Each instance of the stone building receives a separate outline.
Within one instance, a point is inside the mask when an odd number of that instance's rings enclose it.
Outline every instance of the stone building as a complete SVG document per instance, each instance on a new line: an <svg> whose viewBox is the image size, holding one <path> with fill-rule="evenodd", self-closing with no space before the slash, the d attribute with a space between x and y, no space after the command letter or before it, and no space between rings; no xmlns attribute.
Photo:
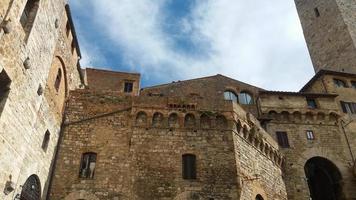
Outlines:
<svg viewBox="0 0 356 200"><path fill-rule="evenodd" d="M1 199L105 200L158 199L186 200L190 199L213 200L278 200L288 199L305 200L356 200L356 167L355 163L356 145L356 49L356 3L348 0L295 0L316 74L299 92L270 91L244 83L222 75L175 82L140 89L140 74L93 69L82 70L79 65L80 51L69 7L62 0L1 0L0 7L0 184L5 190L0 195Z"/></svg>

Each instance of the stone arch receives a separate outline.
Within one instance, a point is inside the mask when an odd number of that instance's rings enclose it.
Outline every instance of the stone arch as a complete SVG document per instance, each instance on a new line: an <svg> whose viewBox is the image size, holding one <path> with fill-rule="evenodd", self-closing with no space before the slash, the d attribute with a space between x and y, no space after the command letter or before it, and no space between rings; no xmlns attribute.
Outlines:
<svg viewBox="0 0 356 200"><path fill-rule="evenodd" d="M289 112L287 111L282 111L281 114L281 119L285 121L289 121L290 120L289 116Z"/></svg>
<svg viewBox="0 0 356 200"><path fill-rule="evenodd" d="M171 128L175 128L179 127L179 121L178 114L176 113L171 113L168 118L168 126Z"/></svg>
<svg viewBox="0 0 356 200"><path fill-rule="evenodd" d="M71 193L64 198L64 200L76 200L80 199L91 200L101 200L98 197L93 194L83 190L79 190L81 191L75 191Z"/></svg>
<svg viewBox="0 0 356 200"><path fill-rule="evenodd" d="M20 198L20 200L40 200L41 198L41 185L39 177L37 175L33 174L34 175L29 176L25 182L22 187Z"/></svg>
<svg viewBox="0 0 356 200"><path fill-rule="evenodd" d="M318 112L317 115L317 119L318 121L322 121L325 120L325 113L321 112Z"/></svg>
<svg viewBox="0 0 356 200"><path fill-rule="evenodd" d="M330 112L329 115L329 121L337 121L339 116L338 114L334 112Z"/></svg>
<svg viewBox="0 0 356 200"><path fill-rule="evenodd" d="M312 112L307 112L305 115L305 119L309 121L313 121L314 120L314 116Z"/></svg>
<svg viewBox="0 0 356 200"><path fill-rule="evenodd" d="M296 111L294 112L293 113L293 119L296 121L301 121L302 120L302 116L301 112L297 111Z"/></svg>
<svg viewBox="0 0 356 200"><path fill-rule="evenodd" d="M147 114L143 111L141 111L137 113L136 118L135 124L138 126L147 126Z"/></svg>
<svg viewBox="0 0 356 200"><path fill-rule="evenodd" d="M227 129L227 120L225 116L223 115L217 115L216 118L216 127L219 128L223 129Z"/></svg>
<svg viewBox="0 0 356 200"><path fill-rule="evenodd" d="M274 110L272 110L268 112L268 117L273 119L277 119L277 117L278 113Z"/></svg>
<svg viewBox="0 0 356 200"><path fill-rule="evenodd" d="M196 120L194 114L190 113L189 113L185 115L184 122L184 127L189 128L194 128L196 125Z"/></svg>
<svg viewBox="0 0 356 200"><path fill-rule="evenodd" d="M163 126L163 122L164 118L162 113L158 112L155 112L152 118L152 126L155 127L161 127Z"/></svg>
<svg viewBox="0 0 356 200"><path fill-rule="evenodd" d="M251 200L261 200L261 199L256 198L258 197L263 199L262 200L266 200L267 200L267 196L265 191L259 182L257 182L253 184L253 189L252 193L253 191L252 196L253 194L252 198L254 198Z"/></svg>
<svg viewBox="0 0 356 200"><path fill-rule="evenodd" d="M204 129L208 129L211 128L211 122L210 118L207 114L203 113L200 117L200 127Z"/></svg>
<svg viewBox="0 0 356 200"><path fill-rule="evenodd" d="M304 166L305 174L308 181L308 185L310 193L312 199L319 200L339 200L343 199L343 196L342 176L340 171L334 163L324 157L320 157L316 156L318 157L313 157L308 160L307 161Z"/></svg>
<svg viewBox="0 0 356 200"><path fill-rule="evenodd" d="M243 92L242 90L238 96L239 98L239 103L245 105L251 105L255 104L254 99L254 97L252 93L246 90L243 90Z"/></svg>
<svg viewBox="0 0 356 200"><path fill-rule="evenodd" d="M56 57L55 55L55 59L58 59L60 61L62 68L63 77L65 89L65 92L66 98L69 92L68 85L68 81L67 72L66 65L63 59L61 59L63 58L57 55Z"/></svg>

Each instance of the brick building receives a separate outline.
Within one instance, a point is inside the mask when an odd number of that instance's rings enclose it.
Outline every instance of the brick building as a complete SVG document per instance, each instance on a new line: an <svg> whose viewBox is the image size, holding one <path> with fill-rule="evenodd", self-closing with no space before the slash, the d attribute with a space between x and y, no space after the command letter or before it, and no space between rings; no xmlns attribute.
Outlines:
<svg viewBox="0 0 356 200"><path fill-rule="evenodd" d="M220 75L170 83L140 89L140 74L93 69L82 70L79 63L81 56L69 7L64 0L26 0L21 1L1 0L0 5L0 185L3 189L0 199L37 200L41 199L66 200L95 200L168 199L183 200L187 199L216 200L226 199L257 200L309 199L318 200L347 200L356 199L356 167L355 163L356 143L356 59L355 43L356 37L356 2L345 0L295 0L316 74L299 92L269 91Z"/></svg>

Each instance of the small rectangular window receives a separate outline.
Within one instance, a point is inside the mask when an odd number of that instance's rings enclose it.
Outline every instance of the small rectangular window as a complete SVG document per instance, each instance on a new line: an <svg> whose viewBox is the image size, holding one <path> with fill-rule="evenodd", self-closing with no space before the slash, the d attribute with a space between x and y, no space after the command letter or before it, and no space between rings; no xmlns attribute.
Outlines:
<svg viewBox="0 0 356 200"><path fill-rule="evenodd" d="M133 82L125 82L124 87L124 92L127 93L131 93L133 90Z"/></svg>
<svg viewBox="0 0 356 200"><path fill-rule="evenodd" d="M94 177L95 168L96 164L96 160L97 154L95 153L84 153L82 156L81 166L79 176L80 178L84 178L93 179Z"/></svg>
<svg viewBox="0 0 356 200"><path fill-rule="evenodd" d="M68 21L66 25L66 35L68 38L71 28L69 21Z"/></svg>
<svg viewBox="0 0 356 200"><path fill-rule="evenodd" d="M288 137L286 132L276 132L277 138L278 143L280 147L284 148L288 148L290 147Z"/></svg>
<svg viewBox="0 0 356 200"><path fill-rule="evenodd" d="M314 140L315 139L313 131L309 130L306 131L307 140Z"/></svg>
<svg viewBox="0 0 356 200"><path fill-rule="evenodd" d="M356 81L351 81L352 88L356 89Z"/></svg>
<svg viewBox="0 0 356 200"><path fill-rule="evenodd" d="M183 174L183 179L196 179L196 156L191 154L186 154L182 156Z"/></svg>
<svg viewBox="0 0 356 200"><path fill-rule="evenodd" d="M47 130L45 133L44 140L43 138L42 146L41 146L44 151L48 151L47 150L50 140L50 132Z"/></svg>
<svg viewBox="0 0 356 200"><path fill-rule="evenodd" d="M318 8L314 8L314 12L316 17L320 17L320 13Z"/></svg>
<svg viewBox="0 0 356 200"><path fill-rule="evenodd" d="M308 108L315 109L317 108L317 104L315 100L316 99L313 99L307 98L307 102Z"/></svg>
<svg viewBox="0 0 356 200"><path fill-rule="evenodd" d="M11 81L5 70L2 70L0 74L0 114L1 114L4 107L9 93L11 82Z"/></svg>
<svg viewBox="0 0 356 200"><path fill-rule="evenodd" d="M346 102L341 101L340 103L343 111L345 113L352 114L356 114L356 103Z"/></svg>
<svg viewBox="0 0 356 200"><path fill-rule="evenodd" d="M73 55L74 53L76 48L76 44L75 46L74 39L71 44L71 49Z"/></svg>

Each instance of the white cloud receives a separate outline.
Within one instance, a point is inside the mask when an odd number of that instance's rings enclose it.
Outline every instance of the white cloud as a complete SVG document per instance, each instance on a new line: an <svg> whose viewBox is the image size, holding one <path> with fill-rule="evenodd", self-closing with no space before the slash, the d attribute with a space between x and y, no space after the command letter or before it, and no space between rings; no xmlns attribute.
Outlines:
<svg viewBox="0 0 356 200"><path fill-rule="evenodd" d="M165 22L162 10L165 0L81 0L82 3L92 3L93 15L98 26L98 31L102 31L109 37L113 44L120 48L127 65L132 65L133 69L140 71L144 76L152 78L160 78L166 81L173 78L178 79L185 79L220 73L237 79L269 89L282 90L298 90L312 75L312 68L293 1L277 0L270 1L256 0L245 1L241 0L197 0L189 19L182 19L180 24L183 33L190 33L194 41L204 42L209 49L208 53L204 59L179 53L174 47L172 37L162 30L162 26ZM82 44L82 49L87 48Z"/></svg>

